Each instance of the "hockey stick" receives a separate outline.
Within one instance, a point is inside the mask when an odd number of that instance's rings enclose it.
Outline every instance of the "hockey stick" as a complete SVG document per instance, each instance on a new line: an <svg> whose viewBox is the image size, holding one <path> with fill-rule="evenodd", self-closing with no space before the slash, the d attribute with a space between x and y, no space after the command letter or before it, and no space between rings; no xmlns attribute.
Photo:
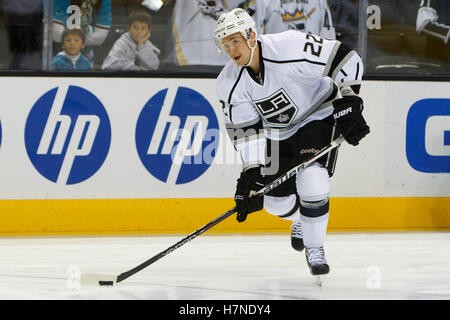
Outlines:
<svg viewBox="0 0 450 320"><path fill-rule="evenodd" d="M134 268L120 274L118 276L101 274L81 274L81 285L91 285L95 284L102 285L112 285L121 282L126 279L157 261L195 238L211 228L227 218L236 212L236 208L233 208L222 215L187 236L165 250L157 254ZM308 160L294 167L284 174L267 185L255 194L265 194L295 175L300 171L327 153L341 144L345 139L341 136L340 136L315 154Z"/></svg>

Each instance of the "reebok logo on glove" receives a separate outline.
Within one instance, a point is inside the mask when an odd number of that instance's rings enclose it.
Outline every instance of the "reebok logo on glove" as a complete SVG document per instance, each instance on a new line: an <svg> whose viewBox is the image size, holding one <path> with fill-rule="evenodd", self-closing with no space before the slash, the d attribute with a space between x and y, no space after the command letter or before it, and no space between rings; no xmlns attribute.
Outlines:
<svg viewBox="0 0 450 320"><path fill-rule="evenodd" d="M348 107L347 109L340 111L337 113L333 114L335 120L352 112L352 107Z"/></svg>

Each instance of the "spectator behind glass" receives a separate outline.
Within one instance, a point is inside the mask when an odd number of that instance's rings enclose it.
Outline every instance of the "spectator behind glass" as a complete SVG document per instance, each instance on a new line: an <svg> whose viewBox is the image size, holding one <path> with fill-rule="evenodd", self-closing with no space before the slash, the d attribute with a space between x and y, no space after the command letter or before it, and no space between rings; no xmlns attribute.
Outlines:
<svg viewBox="0 0 450 320"><path fill-rule="evenodd" d="M313 34L329 39L336 39L335 31L333 27L332 18L330 11L325 0L260 0L256 1L252 0L227 0L226 3L229 10L239 7L247 11L251 17L255 20L258 34L267 34L276 33L288 30L295 30Z"/></svg>
<svg viewBox="0 0 450 320"><path fill-rule="evenodd" d="M425 52L426 59L432 59L439 63L442 67L441 70L446 74L450 74L450 5L449 0L421 0L416 19L416 31L424 35L426 39Z"/></svg>
<svg viewBox="0 0 450 320"><path fill-rule="evenodd" d="M164 57L164 62L178 66L199 65L223 66L227 63L228 59L225 54L218 55L214 38L212 32L216 24L218 18L223 12L227 11L222 0L173 0L169 3L175 2L171 19L171 25L169 47L167 50L167 56ZM166 4L170 0L165 0Z"/></svg>
<svg viewBox="0 0 450 320"><path fill-rule="evenodd" d="M30 0L3 0L3 8L6 22L5 25L7 31L9 48L11 55L9 65L9 69L42 69L42 32L43 6L42 1Z"/></svg>
<svg viewBox="0 0 450 320"><path fill-rule="evenodd" d="M279 15L277 11L279 7L279 0L260 0L256 1L244 0L227 0L226 2L228 11L237 8L241 8L248 12L253 19L255 21L258 35L270 33L275 33L287 30L284 25L280 15Z"/></svg>
<svg viewBox="0 0 450 320"><path fill-rule="evenodd" d="M328 39L336 39L335 30L333 26L331 13L328 7L326 0L311 0L307 1L289 0L271 0L277 3L278 7L274 10L281 16L283 25L285 30L296 30L316 35ZM266 33L271 33L270 30L266 30Z"/></svg>
<svg viewBox="0 0 450 320"><path fill-rule="evenodd" d="M68 6L75 5L81 9L81 25L79 26L84 32L86 36L85 41L86 46L84 53L92 65L95 57L94 56L93 47L102 45L106 39L111 25L111 0L54 0L53 34L53 40L58 43L61 42L61 37L65 27L67 26L67 20L73 13L67 13Z"/></svg>
<svg viewBox="0 0 450 320"><path fill-rule="evenodd" d="M434 37L442 40L446 45L449 41L450 33L450 21L449 17L450 5L447 1L439 0L435 1L425 0L421 0L420 7L418 11L416 23L416 28L417 32L422 32ZM439 14L441 17L440 19Z"/></svg>
<svg viewBox="0 0 450 320"><path fill-rule="evenodd" d="M156 70L159 65L159 61L158 57L160 50L149 41L151 34L151 16L145 12L132 12L128 18L128 32L124 33L114 44L111 50L102 65L102 69L107 70Z"/></svg>
<svg viewBox="0 0 450 320"><path fill-rule="evenodd" d="M188 1L176 0L172 17L171 43L172 47L167 50L168 56L164 58L164 62L173 63L179 66L194 65L206 65L221 66L226 64L228 60L226 55L218 55L215 42L209 30L213 29L218 18L221 14L238 7L242 8L248 12L256 22L259 34L275 33L291 29L316 34L329 39L334 39L335 35L331 15L324 0L299 1L295 0L209 0L194 0Z"/></svg>
<svg viewBox="0 0 450 320"><path fill-rule="evenodd" d="M263 34L263 26L272 18L277 23L272 23L272 28L277 28L281 30L281 18L274 10L276 4L276 0L260 0L256 1L244 0L177 0L174 6L171 23L170 44L167 55L164 59L165 62L179 66L198 65L223 66L229 61L225 54L218 55L215 41L210 30L214 29L218 18L223 13L238 7L244 8L256 21L259 34Z"/></svg>
<svg viewBox="0 0 450 320"><path fill-rule="evenodd" d="M90 70L91 68L90 62L88 60L81 52L85 47L85 35L83 29L68 29L66 28L62 35L62 44L63 51L57 54L52 60L52 70L59 70L57 71L66 70L75 71L86 70Z"/></svg>

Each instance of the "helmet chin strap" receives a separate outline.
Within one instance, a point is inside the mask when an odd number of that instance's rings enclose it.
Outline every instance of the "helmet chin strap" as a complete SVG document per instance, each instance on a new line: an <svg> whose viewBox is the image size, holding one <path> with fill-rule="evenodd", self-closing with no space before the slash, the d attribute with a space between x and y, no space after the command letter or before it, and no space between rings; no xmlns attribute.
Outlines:
<svg viewBox="0 0 450 320"><path fill-rule="evenodd" d="M248 63L244 66L246 67L250 65L252 61L254 54L257 44L257 41L255 41L255 45L252 47L250 44L250 39L248 39L247 42L249 49L250 47L251 53L250 58Z"/></svg>

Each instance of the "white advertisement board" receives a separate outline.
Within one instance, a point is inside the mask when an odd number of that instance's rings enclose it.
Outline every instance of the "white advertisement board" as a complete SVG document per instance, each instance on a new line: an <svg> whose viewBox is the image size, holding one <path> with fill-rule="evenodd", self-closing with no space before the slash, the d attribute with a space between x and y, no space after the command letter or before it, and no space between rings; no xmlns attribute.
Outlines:
<svg viewBox="0 0 450 320"><path fill-rule="evenodd" d="M3 92L0 98L0 137L0 199L199 198L231 198L241 166L239 159L227 137L222 118L221 106L215 95L215 79L83 78L12 78L2 77L0 81ZM450 83L365 81L361 93L365 103L364 115L372 131L356 148L346 144L340 148L336 172L332 180L332 197L450 196Z"/></svg>
<svg viewBox="0 0 450 320"><path fill-rule="evenodd" d="M356 148L345 143L341 148L331 195L338 197L445 197L450 195L450 82L430 82L366 81L362 87L361 95L365 106L363 113L371 129L371 133Z"/></svg>
<svg viewBox="0 0 450 320"><path fill-rule="evenodd" d="M120 79L78 78L0 78L5 91L0 100L0 120L2 127L2 139L0 149L0 170L1 174L0 195L1 199L146 198L184 198L227 197L234 192L234 182L240 171L241 164L231 144L225 137L224 125L221 120L221 106L215 96L215 84L213 80L195 79Z"/></svg>

